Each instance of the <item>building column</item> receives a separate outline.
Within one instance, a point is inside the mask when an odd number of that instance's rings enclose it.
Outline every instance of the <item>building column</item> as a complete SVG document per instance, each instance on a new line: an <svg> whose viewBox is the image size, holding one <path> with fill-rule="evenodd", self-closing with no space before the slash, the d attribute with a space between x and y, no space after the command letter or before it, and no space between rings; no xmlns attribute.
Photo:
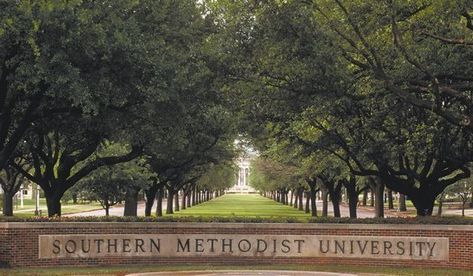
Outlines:
<svg viewBox="0 0 473 276"><path fill-rule="evenodd" d="M22 184L20 187L19 193L20 191L20 204L21 208L24 208L24 191L23 191L24 189Z"/></svg>

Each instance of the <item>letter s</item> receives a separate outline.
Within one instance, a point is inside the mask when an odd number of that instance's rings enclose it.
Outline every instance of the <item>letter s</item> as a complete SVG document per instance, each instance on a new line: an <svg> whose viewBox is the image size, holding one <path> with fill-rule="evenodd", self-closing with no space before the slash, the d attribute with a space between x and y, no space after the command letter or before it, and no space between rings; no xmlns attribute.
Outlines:
<svg viewBox="0 0 473 276"><path fill-rule="evenodd" d="M397 244L397 249L398 247L397 254L398 255L404 255L405 253L404 242L402 241L398 241Z"/></svg>
<svg viewBox="0 0 473 276"><path fill-rule="evenodd" d="M58 240L54 240L53 245L54 248L53 251L54 254L59 254L60 252L60 241Z"/></svg>

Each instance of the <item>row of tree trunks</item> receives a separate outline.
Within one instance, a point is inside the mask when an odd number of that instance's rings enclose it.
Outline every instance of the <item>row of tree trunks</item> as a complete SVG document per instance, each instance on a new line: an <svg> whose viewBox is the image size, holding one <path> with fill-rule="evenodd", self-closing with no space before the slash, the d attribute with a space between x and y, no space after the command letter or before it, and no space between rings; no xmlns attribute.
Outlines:
<svg viewBox="0 0 473 276"><path fill-rule="evenodd" d="M286 192L282 191L270 192L267 197L271 198L278 202L288 205L300 210L305 210L306 213L311 213L311 216L316 217L317 213L316 200L318 191L321 191L322 207L322 216L328 216L328 206L329 198L332 203L335 217L340 217L341 187L344 186L346 190L346 197L348 201L350 218L357 218L357 209L360 193L364 194L362 204L366 205L369 192L371 195L371 202L375 209L375 213L374 217L384 217L384 203L388 202L388 209L394 209L394 203L393 192L387 189L385 194L385 186L379 178L372 178L368 179L367 186L360 188L356 183L355 176L349 179L340 181L340 183L329 183L325 185L325 189L317 189L316 180L307 179L306 181L311 190L305 192L303 188L299 188L291 191L290 195ZM405 195L399 193L399 211L406 211ZM302 204L305 197L305 208ZM290 198L290 201L286 200Z"/></svg>
<svg viewBox="0 0 473 276"><path fill-rule="evenodd" d="M181 190L181 192L169 189L168 188L168 193L166 214L172 214L176 211L184 210L185 209L213 199L224 194L224 191L211 191L207 190L203 191L193 188L186 190ZM181 197L179 201L179 193ZM159 214L156 215L159 216Z"/></svg>
<svg viewBox="0 0 473 276"><path fill-rule="evenodd" d="M319 190L316 186L315 179L308 185L311 187L309 191L306 191L302 186L289 192L288 190L282 190L267 192L263 192L262 195L273 200L282 204L291 206L299 210L304 211L307 213L311 213L311 216L316 217L317 215L317 206L316 208L317 193ZM305 199L305 205L303 204Z"/></svg>
<svg viewBox="0 0 473 276"><path fill-rule="evenodd" d="M197 189L194 184L178 191L167 187L167 190L164 184L157 183L145 191L146 198L145 207L145 216L151 216L152 209L155 201L157 202L156 212L155 213L157 217L163 216L163 209L162 207L164 198L167 197L166 208L166 214L172 214L176 211L183 210L222 195L226 193L223 191L202 191ZM124 216L137 216L137 209L139 190L131 190L127 192L125 200L125 207Z"/></svg>

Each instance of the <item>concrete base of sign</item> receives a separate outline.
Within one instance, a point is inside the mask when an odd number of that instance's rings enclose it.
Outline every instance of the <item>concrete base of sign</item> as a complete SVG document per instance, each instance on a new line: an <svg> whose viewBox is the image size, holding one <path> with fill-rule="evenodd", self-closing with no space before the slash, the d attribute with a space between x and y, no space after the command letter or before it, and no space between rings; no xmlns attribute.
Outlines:
<svg viewBox="0 0 473 276"><path fill-rule="evenodd" d="M317 272L301 271L267 270L218 270L214 271L193 271L171 272L157 272L141 273L129 274L126 276L165 276L170 275L177 276L175 275L184 276L215 276L219 275L234 276L249 276L253 275L264 276L276 276L274 275L295 276L356 276L356 274L337 273L327 272ZM375 276L373 273L369 275Z"/></svg>

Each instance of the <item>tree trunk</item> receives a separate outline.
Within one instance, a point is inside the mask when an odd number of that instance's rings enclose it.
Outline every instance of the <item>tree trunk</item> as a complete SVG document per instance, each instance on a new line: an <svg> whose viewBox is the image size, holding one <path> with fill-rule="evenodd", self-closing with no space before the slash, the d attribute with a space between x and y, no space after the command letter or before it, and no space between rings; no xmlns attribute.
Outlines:
<svg viewBox="0 0 473 276"><path fill-rule="evenodd" d="M305 213L310 213L310 194L309 192L305 192L306 201L305 208Z"/></svg>
<svg viewBox="0 0 473 276"><path fill-rule="evenodd" d="M105 207L105 216L109 217L107 216L109 216L110 205L108 200L107 199L104 203Z"/></svg>
<svg viewBox="0 0 473 276"><path fill-rule="evenodd" d="M365 189L363 193L362 205L365 206L367 205L368 191L368 189Z"/></svg>
<svg viewBox="0 0 473 276"><path fill-rule="evenodd" d="M356 180L353 176L348 180L343 181L347 194L349 207L349 214L350 218L356 218L357 216L357 212L358 196L359 194L356 187Z"/></svg>
<svg viewBox="0 0 473 276"><path fill-rule="evenodd" d="M291 190L290 203L290 204L288 205L293 206L294 198L294 192L292 191Z"/></svg>
<svg viewBox="0 0 473 276"><path fill-rule="evenodd" d="M418 190L414 193L409 195L411 201L416 209L417 216L431 216L433 212L434 205L437 198L443 191L434 191L431 187L437 187L441 184L436 181L428 180L426 178L425 182L421 182Z"/></svg>
<svg viewBox="0 0 473 276"><path fill-rule="evenodd" d="M316 181L314 180L309 183L310 191L311 209L311 216L313 217L317 217L316 197L317 195L316 185Z"/></svg>
<svg viewBox="0 0 473 276"><path fill-rule="evenodd" d="M124 216L137 216L137 207L138 203L139 189L127 189L125 196Z"/></svg>
<svg viewBox="0 0 473 276"><path fill-rule="evenodd" d="M356 184L356 179L354 175L350 176L350 179L346 179L342 182L345 187L345 189L347 193L348 203L348 207L350 214L350 218L356 218L356 209L358 205L358 198L359 192L357 191ZM366 193L366 189L362 191Z"/></svg>
<svg viewBox="0 0 473 276"><path fill-rule="evenodd" d="M186 204L187 200L186 202L187 197L185 192L184 189L182 193L181 204L181 209L184 210L186 209Z"/></svg>
<svg viewBox="0 0 473 276"><path fill-rule="evenodd" d="M378 218L383 218L384 216L384 191L385 187L384 183L382 183L380 179L379 179L374 180L373 178L374 189L373 189L375 196L375 203L374 201L375 207L375 217Z"/></svg>
<svg viewBox="0 0 473 276"><path fill-rule="evenodd" d="M179 192L178 190L175 194L175 198L174 199L175 201L174 206L175 204L174 208L174 211L180 211L179 200Z"/></svg>
<svg viewBox="0 0 473 276"><path fill-rule="evenodd" d="M13 216L13 196L15 196L11 193L4 191L3 198L3 215L6 216Z"/></svg>
<svg viewBox="0 0 473 276"><path fill-rule="evenodd" d="M331 202L332 202L334 217L341 217L340 209L341 191L342 186L342 181L334 182L336 181L330 180L324 180L323 183L330 197Z"/></svg>
<svg viewBox="0 0 473 276"><path fill-rule="evenodd" d="M357 213L358 197L358 193L356 192L350 195L349 196L349 214L350 218L357 218Z"/></svg>
<svg viewBox="0 0 473 276"><path fill-rule="evenodd" d="M145 216L147 217L151 216L152 208L153 207L156 196L158 190L158 186L157 185L153 185L147 190L145 190L146 197L145 208Z"/></svg>
<svg viewBox="0 0 473 276"><path fill-rule="evenodd" d="M373 207L374 207L375 203L375 191L372 189L370 189L370 206Z"/></svg>
<svg viewBox="0 0 473 276"><path fill-rule="evenodd" d="M466 216L465 215L465 201L462 205L462 217Z"/></svg>
<svg viewBox="0 0 473 276"><path fill-rule="evenodd" d="M187 207L190 208L192 206L191 203L192 189L191 189L186 196L187 202Z"/></svg>
<svg viewBox="0 0 473 276"><path fill-rule="evenodd" d="M437 197L430 195L430 197L427 193L423 195L418 197L412 197L411 200L416 209L417 216L430 216L432 215L435 199Z"/></svg>
<svg viewBox="0 0 473 276"><path fill-rule="evenodd" d="M158 217L162 217L163 215L163 211L162 207L164 194L164 188L162 187L158 190L157 195L157 199L156 216Z"/></svg>
<svg viewBox="0 0 473 276"><path fill-rule="evenodd" d="M405 212L406 210L407 212L406 201L406 196L404 194L400 193L399 194L399 211Z"/></svg>
<svg viewBox="0 0 473 276"><path fill-rule="evenodd" d="M387 192L388 208L390 210L394 209L393 198L393 194L392 190L389 189Z"/></svg>
<svg viewBox="0 0 473 276"><path fill-rule="evenodd" d="M327 217L328 215L328 192L324 190L322 190L322 196L323 206L322 213L322 217Z"/></svg>
<svg viewBox="0 0 473 276"><path fill-rule="evenodd" d="M196 205L195 194L195 186L191 191L191 206L195 206Z"/></svg>
<svg viewBox="0 0 473 276"><path fill-rule="evenodd" d="M337 195L331 196L331 199L333 207L334 217L341 217L340 206L340 196L339 194Z"/></svg>
<svg viewBox="0 0 473 276"><path fill-rule="evenodd" d="M299 189L299 197L298 210L302 211L304 210L303 203L303 189L301 189L303 188Z"/></svg>
<svg viewBox="0 0 473 276"><path fill-rule="evenodd" d="M72 195L73 204L77 204L78 200L78 194L75 192L73 192Z"/></svg>
<svg viewBox="0 0 473 276"><path fill-rule="evenodd" d="M173 208L174 192L173 192L170 190L168 190L167 204L166 213L167 214L172 214L174 213Z"/></svg>
<svg viewBox="0 0 473 276"><path fill-rule="evenodd" d="M61 203L60 201L61 197L53 194L54 195L49 195L45 193L46 200L48 211L48 217L61 216Z"/></svg>

